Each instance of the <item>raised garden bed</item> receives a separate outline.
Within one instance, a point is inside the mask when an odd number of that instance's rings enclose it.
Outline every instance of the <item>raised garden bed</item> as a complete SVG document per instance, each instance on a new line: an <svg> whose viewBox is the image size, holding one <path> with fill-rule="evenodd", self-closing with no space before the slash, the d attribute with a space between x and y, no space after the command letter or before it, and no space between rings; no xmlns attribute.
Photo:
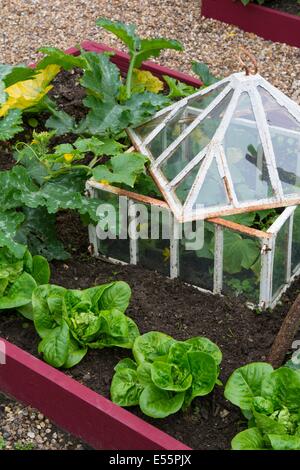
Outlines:
<svg viewBox="0 0 300 470"><path fill-rule="evenodd" d="M250 4L245 7L240 1L226 0L202 0L202 8L201 12L203 16L235 25L248 32L251 32L270 40L286 43L295 46L300 47L300 17L296 15L277 10L276 7L272 8L265 6L254 4Z"/></svg>
<svg viewBox="0 0 300 470"><path fill-rule="evenodd" d="M8 362L13 367L0 366L0 387L20 400L33 404L59 425L80 437L96 448L134 449L138 448L183 448L181 444L160 434L159 429L195 449L229 449L232 437L244 426L239 411L224 399L223 388L219 387L208 397L194 400L191 410L186 413L180 413L161 420L156 420L143 416L137 408L128 409L143 420L143 424L131 413L117 407L107 400L114 367L119 360L128 356L128 352L117 348L99 351L91 351L80 364L65 373L57 371L24 351L37 356L38 338L32 325L25 322L21 317L12 313L0 316L0 335L19 347L21 351L12 346L8 348L9 354L13 354L13 359ZM133 266L115 266L79 253L88 242L84 229L79 229L78 218L70 219L65 218L60 224L60 235L64 240L67 236L74 253L72 261L68 261L65 267L61 261L52 263L52 282L69 287L82 288L109 280L125 280L132 286L133 295L128 314L140 325L141 333L154 329L170 334L179 339L185 339L193 335L203 335L218 343L223 351L221 380L225 383L232 370L248 362L265 360L282 320L299 288L299 281L283 297L284 302L271 313L265 312L259 315L243 306L238 300L211 296L185 285L178 280L170 280L157 273ZM117 423L127 428L128 440L120 442L116 428ZM131 426L135 429L147 431L151 430L148 441L129 430ZM86 412L94 413L90 420L79 417ZM158 435L146 425L145 420L157 428ZM43 384L44 394L39 393L39 384ZM76 412L69 412L74 404ZM62 407L70 413L61 413ZM56 403L62 403L61 409Z"/></svg>

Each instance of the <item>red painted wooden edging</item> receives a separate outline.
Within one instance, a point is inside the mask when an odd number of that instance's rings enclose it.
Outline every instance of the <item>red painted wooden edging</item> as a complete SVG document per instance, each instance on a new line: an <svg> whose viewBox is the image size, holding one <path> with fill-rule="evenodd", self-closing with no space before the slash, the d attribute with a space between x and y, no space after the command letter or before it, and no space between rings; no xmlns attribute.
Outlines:
<svg viewBox="0 0 300 470"><path fill-rule="evenodd" d="M0 390L22 402L36 408L63 429L82 439L96 449L137 450L190 450L187 446L139 418L71 378L61 371L57 370L7 341L0 338L5 346L6 364L0 364Z"/></svg>
<svg viewBox="0 0 300 470"><path fill-rule="evenodd" d="M202 0L202 5L201 14L206 17L211 18L235 25L248 32L252 32L266 39L286 43L295 46L300 47L300 17L295 15L290 14L264 6L253 4L245 6L239 0L235 1L231 0Z"/></svg>

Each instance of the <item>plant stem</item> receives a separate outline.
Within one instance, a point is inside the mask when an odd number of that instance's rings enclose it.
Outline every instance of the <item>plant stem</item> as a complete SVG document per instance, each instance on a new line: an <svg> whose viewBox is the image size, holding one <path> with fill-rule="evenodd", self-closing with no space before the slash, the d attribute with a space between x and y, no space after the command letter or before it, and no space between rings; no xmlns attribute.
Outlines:
<svg viewBox="0 0 300 470"><path fill-rule="evenodd" d="M131 96L132 80L132 79L135 62L137 54L134 52L132 55L128 70L127 74L126 83L126 92L127 98L128 100Z"/></svg>

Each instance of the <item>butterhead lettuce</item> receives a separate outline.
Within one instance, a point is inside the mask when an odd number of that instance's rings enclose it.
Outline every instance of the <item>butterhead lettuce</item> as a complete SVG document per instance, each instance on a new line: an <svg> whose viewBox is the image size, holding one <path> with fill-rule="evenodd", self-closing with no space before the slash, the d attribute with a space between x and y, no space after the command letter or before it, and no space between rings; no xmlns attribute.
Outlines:
<svg viewBox="0 0 300 470"><path fill-rule="evenodd" d="M285 450L300 450L300 372L287 367L281 367L275 371L270 364L257 362L246 365L234 371L227 382L225 390L225 397L241 409L244 415L249 421L249 428L237 434L232 441L232 450L258 450L262 449Z"/></svg>
<svg viewBox="0 0 300 470"><path fill-rule="evenodd" d="M69 368L80 362L87 352L88 348L99 349L106 347L113 347L132 348L134 341L139 335L139 331L134 321L125 315L131 295L131 290L127 283L118 281L83 290L69 290L62 287L48 284L40 286L34 290L32 299L34 324L37 331L42 340L39 345L39 351L43 356L44 360L55 367Z"/></svg>

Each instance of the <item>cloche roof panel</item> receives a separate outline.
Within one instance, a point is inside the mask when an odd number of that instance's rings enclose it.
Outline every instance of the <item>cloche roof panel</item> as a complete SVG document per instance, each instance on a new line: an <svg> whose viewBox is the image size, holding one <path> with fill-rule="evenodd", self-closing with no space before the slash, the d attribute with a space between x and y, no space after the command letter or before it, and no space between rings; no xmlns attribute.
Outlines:
<svg viewBox="0 0 300 470"><path fill-rule="evenodd" d="M182 221L204 218L300 203L300 107L259 75L247 75L243 73L237 73L181 100L156 114L153 119L138 128L128 130L133 142L139 151L147 155L150 160L150 171L166 200L177 218Z"/></svg>

